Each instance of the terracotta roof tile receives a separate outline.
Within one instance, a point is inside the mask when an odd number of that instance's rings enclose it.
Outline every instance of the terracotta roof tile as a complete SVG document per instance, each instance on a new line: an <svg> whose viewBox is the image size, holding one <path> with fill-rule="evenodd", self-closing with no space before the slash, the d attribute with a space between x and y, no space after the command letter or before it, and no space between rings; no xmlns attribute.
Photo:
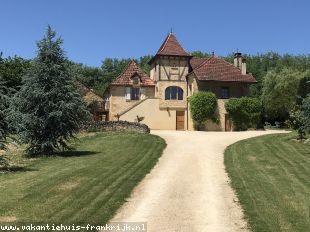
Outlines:
<svg viewBox="0 0 310 232"><path fill-rule="evenodd" d="M198 66L208 59L209 58L204 58L192 57L190 60L190 64L193 70L194 69L198 67Z"/></svg>
<svg viewBox="0 0 310 232"><path fill-rule="evenodd" d="M157 55L167 55L184 56L190 56L188 57L192 56L184 50L176 38L172 33L169 33L168 35L159 49L156 54Z"/></svg>
<svg viewBox="0 0 310 232"><path fill-rule="evenodd" d="M195 67L193 71L190 73L194 73L199 81L214 81L235 82L255 83L257 82L254 77L250 74L242 75L241 70L238 68L222 59L216 57L212 57L208 59L207 59L199 65Z"/></svg>
<svg viewBox="0 0 310 232"><path fill-rule="evenodd" d="M136 76L140 76L141 86L155 86L155 82L146 75L140 68L136 63L135 61L131 61L125 68L123 72L112 82L112 85L132 85L133 83L132 78Z"/></svg>

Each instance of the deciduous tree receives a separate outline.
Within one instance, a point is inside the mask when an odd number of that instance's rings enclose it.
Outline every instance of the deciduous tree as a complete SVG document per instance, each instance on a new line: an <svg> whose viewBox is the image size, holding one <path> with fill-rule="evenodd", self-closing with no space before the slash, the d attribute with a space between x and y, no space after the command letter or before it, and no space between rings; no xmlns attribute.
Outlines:
<svg viewBox="0 0 310 232"><path fill-rule="evenodd" d="M265 77L263 82L262 97L263 105L268 118L277 120L284 121L288 118L290 112L294 107L296 102L296 98L298 86L300 81L304 74L298 71L290 69L285 68L279 71L269 71Z"/></svg>

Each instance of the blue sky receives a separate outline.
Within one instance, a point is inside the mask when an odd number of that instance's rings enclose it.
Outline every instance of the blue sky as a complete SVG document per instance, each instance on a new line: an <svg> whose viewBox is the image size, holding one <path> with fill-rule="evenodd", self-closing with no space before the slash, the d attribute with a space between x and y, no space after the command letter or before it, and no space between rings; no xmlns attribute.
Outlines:
<svg viewBox="0 0 310 232"><path fill-rule="evenodd" d="M64 40L64 46L68 57L72 60L93 66L100 66L103 59L107 57L126 58L136 58L143 55L155 53L171 28L178 39L187 51L201 50L207 52L215 51L216 55L225 55L238 50L244 53L253 54L274 51L281 53L300 54L310 54L310 0L216 0L212 1L194 0L156 0L150 1L144 0L112 0L108 1L100 0L55 0L51 1L35 0L0 0L0 50L7 56L17 55L27 58L34 58L36 50L36 41L42 38L48 24L50 24Z"/></svg>

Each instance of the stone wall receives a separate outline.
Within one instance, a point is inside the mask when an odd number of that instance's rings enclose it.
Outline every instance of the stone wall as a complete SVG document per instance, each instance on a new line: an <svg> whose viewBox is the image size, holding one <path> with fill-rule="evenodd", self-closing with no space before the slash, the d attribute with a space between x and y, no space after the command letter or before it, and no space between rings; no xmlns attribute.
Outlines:
<svg viewBox="0 0 310 232"><path fill-rule="evenodd" d="M94 122L85 123L82 128L82 130L93 131L118 131L131 132L146 133L150 133L150 128L146 125L142 123L135 122L121 121L92 121Z"/></svg>

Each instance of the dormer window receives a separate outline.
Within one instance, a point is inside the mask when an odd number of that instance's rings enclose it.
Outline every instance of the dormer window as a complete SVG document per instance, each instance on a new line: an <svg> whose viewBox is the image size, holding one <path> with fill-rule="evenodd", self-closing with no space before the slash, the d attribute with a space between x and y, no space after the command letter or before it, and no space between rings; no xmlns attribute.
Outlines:
<svg viewBox="0 0 310 232"><path fill-rule="evenodd" d="M133 85L139 85L140 81L140 80L139 76L134 76L136 77L133 77L132 81L133 79Z"/></svg>

